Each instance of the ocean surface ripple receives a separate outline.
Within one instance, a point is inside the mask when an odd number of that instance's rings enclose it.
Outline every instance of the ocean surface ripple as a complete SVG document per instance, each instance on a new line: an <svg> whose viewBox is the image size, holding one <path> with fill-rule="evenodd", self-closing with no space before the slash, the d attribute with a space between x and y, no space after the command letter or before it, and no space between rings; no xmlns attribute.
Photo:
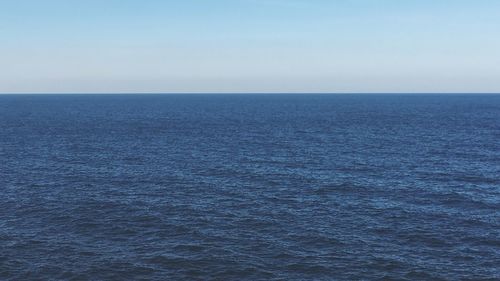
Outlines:
<svg viewBox="0 0 500 281"><path fill-rule="evenodd" d="M51 95L0 95L0 280L500 280L500 95Z"/></svg>

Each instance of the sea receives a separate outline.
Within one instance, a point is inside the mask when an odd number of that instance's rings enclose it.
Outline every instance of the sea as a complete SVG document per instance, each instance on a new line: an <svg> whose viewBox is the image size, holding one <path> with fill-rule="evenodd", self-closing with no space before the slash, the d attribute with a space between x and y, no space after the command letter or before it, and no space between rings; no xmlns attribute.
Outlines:
<svg viewBox="0 0 500 281"><path fill-rule="evenodd" d="M107 95L80 94L76 95L0 95L0 280L500 280L500 95L434 95L363 94L325 95L315 94Z"/></svg>

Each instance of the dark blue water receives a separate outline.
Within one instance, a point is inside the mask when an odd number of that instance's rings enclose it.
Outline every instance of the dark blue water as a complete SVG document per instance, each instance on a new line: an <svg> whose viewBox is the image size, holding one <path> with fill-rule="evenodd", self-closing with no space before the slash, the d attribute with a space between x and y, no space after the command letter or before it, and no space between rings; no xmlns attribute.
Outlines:
<svg viewBox="0 0 500 281"><path fill-rule="evenodd" d="M169 95L132 95L20 96L0 96L0 280L27 280L320 280L500 280L500 95Z"/></svg>

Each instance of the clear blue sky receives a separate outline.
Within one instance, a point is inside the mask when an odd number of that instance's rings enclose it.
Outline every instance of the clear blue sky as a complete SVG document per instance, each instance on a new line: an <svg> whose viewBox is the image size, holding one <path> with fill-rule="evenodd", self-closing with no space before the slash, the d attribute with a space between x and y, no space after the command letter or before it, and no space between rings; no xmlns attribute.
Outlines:
<svg viewBox="0 0 500 281"><path fill-rule="evenodd" d="M19 92L500 92L500 1L496 0L176 0L0 0L0 93Z"/></svg>

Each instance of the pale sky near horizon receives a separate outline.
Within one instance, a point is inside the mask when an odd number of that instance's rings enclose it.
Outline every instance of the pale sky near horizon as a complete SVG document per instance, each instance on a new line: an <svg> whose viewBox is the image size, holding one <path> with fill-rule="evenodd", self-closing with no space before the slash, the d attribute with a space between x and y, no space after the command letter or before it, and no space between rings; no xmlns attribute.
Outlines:
<svg viewBox="0 0 500 281"><path fill-rule="evenodd" d="M43 93L150 92L172 93L197 92L380 92L460 92L500 92L500 1L492 0L178 0L0 0L0 93Z"/></svg>

